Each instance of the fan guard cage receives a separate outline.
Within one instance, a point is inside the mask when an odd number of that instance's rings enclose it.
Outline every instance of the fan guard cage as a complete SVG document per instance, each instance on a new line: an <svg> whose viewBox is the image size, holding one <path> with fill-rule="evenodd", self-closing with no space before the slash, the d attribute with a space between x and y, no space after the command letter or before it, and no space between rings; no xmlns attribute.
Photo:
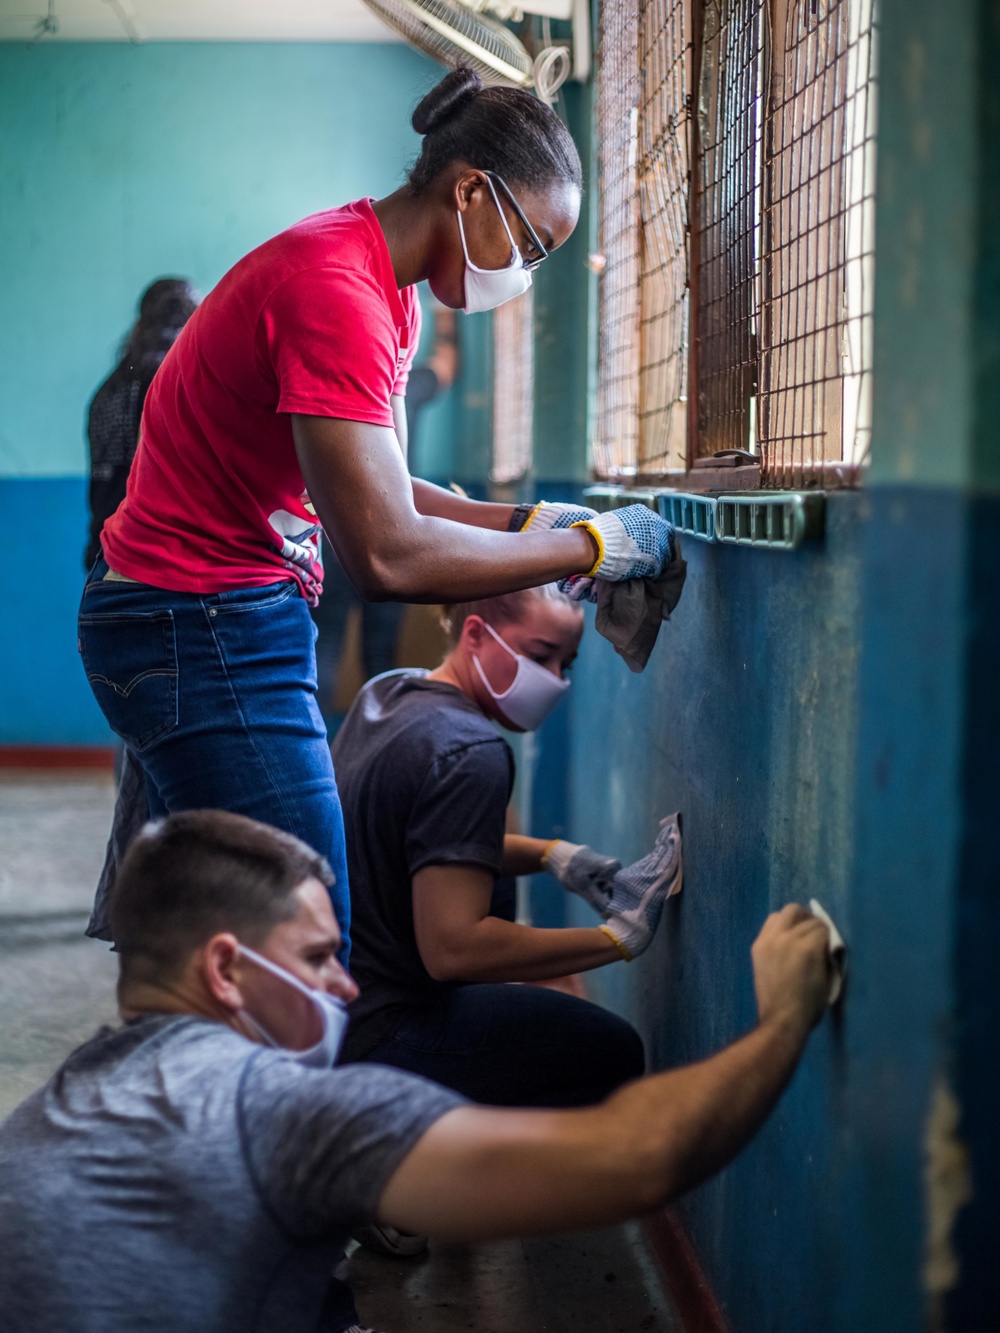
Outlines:
<svg viewBox="0 0 1000 1333"><path fill-rule="evenodd" d="M436 61L452 68L462 66L474 69L486 82L527 87L533 85L532 60L519 40L501 23L484 15L473 12L457 0L364 0L367 7L409 43Z"/></svg>

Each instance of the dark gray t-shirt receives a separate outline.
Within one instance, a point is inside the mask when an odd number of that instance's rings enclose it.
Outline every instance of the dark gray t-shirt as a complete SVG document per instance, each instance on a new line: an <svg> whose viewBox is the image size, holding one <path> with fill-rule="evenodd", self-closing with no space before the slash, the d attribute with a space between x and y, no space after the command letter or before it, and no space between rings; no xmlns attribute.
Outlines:
<svg viewBox="0 0 1000 1333"><path fill-rule="evenodd" d="M389 1177L430 1125L462 1100L428 1081L374 1064L324 1071L306 1070L279 1052L259 1047L218 1023L196 1018L151 1016L116 1030L103 1029L0 1126L0 1327L7 1333L315 1333L333 1263L354 1226L370 1220Z"/></svg>
<svg viewBox="0 0 1000 1333"><path fill-rule="evenodd" d="M356 699L333 743L333 759L344 813L352 908L352 971L362 991L350 1008L351 1020L345 1042L345 1057L359 1060L392 1031L401 1012L440 993L443 984L432 980L421 960L414 933L411 880L419 869L437 864L472 864L498 874L502 857L506 809L513 782L512 750L472 701L454 686L428 679L425 671L388 672L368 683Z"/></svg>

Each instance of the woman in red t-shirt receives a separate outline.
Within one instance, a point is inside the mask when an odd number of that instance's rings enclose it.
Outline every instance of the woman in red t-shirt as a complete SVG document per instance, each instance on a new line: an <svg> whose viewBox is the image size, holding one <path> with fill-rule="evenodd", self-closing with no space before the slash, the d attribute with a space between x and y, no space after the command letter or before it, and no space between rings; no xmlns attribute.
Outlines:
<svg viewBox="0 0 1000 1333"><path fill-rule="evenodd" d="M255 817L296 834L328 857L335 873L334 903L347 951L349 906L342 820L326 735L315 697L314 629L307 610L321 586L318 534L321 524L352 582L368 600L459 602L576 576L619 579L658 573L668 553L670 527L639 505L600 516L574 505L515 506L470 501L408 475L403 395L420 328L415 284L425 279L444 306L485 311L528 289L532 270L572 233L581 203L581 166L571 136L552 109L521 89L486 87L471 70L450 72L418 105L412 122L425 139L405 186L380 201L362 200L305 219L243 258L205 299L167 356L146 399L141 437L125 500L102 530L102 549L84 590L79 644L90 683L107 719L143 770L151 813L215 806Z"/></svg>

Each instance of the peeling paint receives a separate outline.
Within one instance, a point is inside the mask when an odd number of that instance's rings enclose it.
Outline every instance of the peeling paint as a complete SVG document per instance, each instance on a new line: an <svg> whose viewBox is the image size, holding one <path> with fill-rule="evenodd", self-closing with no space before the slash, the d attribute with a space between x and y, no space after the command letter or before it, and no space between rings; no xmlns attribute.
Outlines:
<svg viewBox="0 0 1000 1333"><path fill-rule="evenodd" d="M960 1210L973 1196L968 1150L959 1136L960 1106L948 1082L940 1076L933 1085L926 1127L924 1182L927 1231L923 1276L924 1287L929 1299L928 1327L931 1333L946 1333L944 1314L944 1297L958 1283L960 1264L953 1243L954 1225Z"/></svg>

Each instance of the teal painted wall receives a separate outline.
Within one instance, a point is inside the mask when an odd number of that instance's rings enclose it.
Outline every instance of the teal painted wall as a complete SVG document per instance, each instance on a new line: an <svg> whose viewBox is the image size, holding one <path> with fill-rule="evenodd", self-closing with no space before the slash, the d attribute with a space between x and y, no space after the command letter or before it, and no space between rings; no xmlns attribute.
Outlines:
<svg viewBox="0 0 1000 1333"><path fill-rule="evenodd" d="M66 476L86 470L81 419L90 394L107 371L143 286L162 273L183 273L206 292L247 251L302 216L364 194L380 195L396 187L420 143L408 124L414 100L436 79L437 67L400 44L57 44L32 48L0 43L0 285L4 316L0 329L0 475Z"/></svg>
<svg viewBox="0 0 1000 1333"><path fill-rule="evenodd" d="M0 743L102 743L108 736L76 661L74 617L84 539L85 407L110 367L144 285L162 274L185 274L206 292L243 253L304 215L365 194L384 194L399 184L420 143L408 124L413 103L439 77L439 68L400 44L55 44L32 47L7 42L0 47L0 509L8 592L0 609ZM427 408L420 430L430 471L452 472L453 403L447 397Z"/></svg>

